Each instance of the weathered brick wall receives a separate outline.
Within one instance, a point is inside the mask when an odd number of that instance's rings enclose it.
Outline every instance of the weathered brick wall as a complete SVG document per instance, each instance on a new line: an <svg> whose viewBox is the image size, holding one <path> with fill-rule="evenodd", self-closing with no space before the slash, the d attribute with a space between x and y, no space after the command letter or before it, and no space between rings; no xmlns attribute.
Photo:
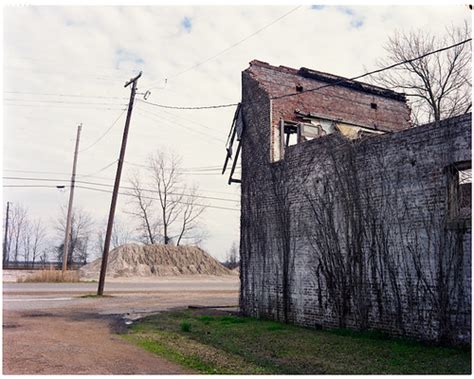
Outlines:
<svg viewBox="0 0 474 379"><path fill-rule="evenodd" d="M268 89L248 72L243 72L243 115L245 126L242 143L241 285L241 309L248 315L282 320L308 326L369 328L380 329L395 335L405 335L428 340L444 339L448 329L452 340L470 342L471 284L471 227L453 226L447 222L449 168L453 163L471 160L471 115L444 121L441 126L428 125L349 143L336 134L289 147L282 162L270 163L271 127L276 117L287 116L274 101L269 100ZM344 273L352 278L343 289L335 288L320 270L324 247L318 246L325 239L334 246L346 264ZM327 233L320 234L316 218L322 203L331 204L334 208ZM334 292L349 299L342 307L334 299ZM339 233L337 238L326 237L335 231ZM446 268L440 275L439 265ZM281 233L287 227L289 234Z"/></svg>
<svg viewBox="0 0 474 379"><path fill-rule="evenodd" d="M304 92L300 95L272 100L271 123L272 127L271 131L272 135L271 142L273 148L278 150L278 132L280 119L298 121L295 115L295 110L298 109L305 114L310 112L322 114L328 117L379 128L381 130L402 130L410 127L410 110L405 101L391 97L381 96L374 93L359 91L341 86L329 86L327 82L304 77L297 70L281 66L276 67L254 60L244 74L258 81L262 89L272 98L296 92L296 87L300 85L303 91L323 86L327 86L316 91ZM371 107L372 102L377 105L376 109ZM278 153L272 152L277 158Z"/></svg>

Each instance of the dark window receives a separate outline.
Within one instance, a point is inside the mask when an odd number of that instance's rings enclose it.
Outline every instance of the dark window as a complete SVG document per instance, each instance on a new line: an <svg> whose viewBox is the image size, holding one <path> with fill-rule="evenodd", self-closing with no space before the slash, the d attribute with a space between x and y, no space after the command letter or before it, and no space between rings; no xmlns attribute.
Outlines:
<svg viewBox="0 0 474 379"><path fill-rule="evenodd" d="M375 103L371 103L370 105L372 109L377 109L377 104Z"/></svg>
<svg viewBox="0 0 474 379"><path fill-rule="evenodd" d="M455 222L469 220L471 216L472 200L471 201L472 181L471 161L466 162L460 162L452 166L450 170L449 197L449 214L450 220Z"/></svg>

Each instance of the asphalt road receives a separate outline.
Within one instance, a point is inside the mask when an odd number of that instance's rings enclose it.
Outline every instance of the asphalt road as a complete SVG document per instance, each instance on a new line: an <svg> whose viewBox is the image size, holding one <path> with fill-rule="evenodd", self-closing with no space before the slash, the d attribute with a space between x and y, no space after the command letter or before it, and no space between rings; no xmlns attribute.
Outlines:
<svg viewBox="0 0 474 379"><path fill-rule="evenodd" d="M238 290L239 286L238 277L233 280L215 280L181 281L175 280L171 281L149 282L135 283L137 282L106 282L104 292L111 294L119 292L148 292L177 291L195 291L218 290ZM3 291L4 295L35 292L39 293L43 292L58 293L91 293L97 291L98 284L89 282L82 282L78 283L3 283Z"/></svg>

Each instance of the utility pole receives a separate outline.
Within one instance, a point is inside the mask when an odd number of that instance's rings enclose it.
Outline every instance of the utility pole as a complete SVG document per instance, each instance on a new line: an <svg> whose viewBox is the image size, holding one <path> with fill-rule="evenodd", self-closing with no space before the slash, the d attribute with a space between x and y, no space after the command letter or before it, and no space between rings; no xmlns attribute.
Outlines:
<svg viewBox="0 0 474 379"><path fill-rule="evenodd" d="M67 264L69 247L70 243L72 218L73 206L73 202L75 183L76 170L78 151L81 130L82 128L82 122L78 127L76 141L75 150L74 154L73 167L71 179L70 191L68 209L67 216L66 229L66 233L65 237L63 257L62 272L65 273L67 269Z"/></svg>
<svg viewBox="0 0 474 379"><path fill-rule="evenodd" d="M4 267L8 259L8 238L9 218L9 210L10 202L7 202L6 214L5 227L5 231L3 245L3 265Z"/></svg>
<svg viewBox="0 0 474 379"><path fill-rule="evenodd" d="M132 84L130 97L126 121L123 134L121 148L117 168L109 215L106 234L104 244L103 256L102 256L100 276L99 279L97 295L102 296L103 295L109 250L113 226L114 218L120 183L122 169L123 165L130 123L136 91L136 86L138 79L142 76L142 71L136 77L129 80L124 86L125 88Z"/></svg>

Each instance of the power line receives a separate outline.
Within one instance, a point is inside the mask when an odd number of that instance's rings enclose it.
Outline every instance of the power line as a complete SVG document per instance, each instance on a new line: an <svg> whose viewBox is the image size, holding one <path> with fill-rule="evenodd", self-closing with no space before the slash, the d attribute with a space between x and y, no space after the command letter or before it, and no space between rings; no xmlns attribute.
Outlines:
<svg viewBox="0 0 474 379"><path fill-rule="evenodd" d="M212 109L225 108L237 106L239 104L237 103L232 103L215 105L205 106L174 106L159 104L147 101L144 101L140 99L137 100L146 104L161 108L169 109L188 110L193 110Z"/></svg>
<svg viewBox="0 0 474 379"><path fill-rule="evenodd" d="M20 180L33 181L62 182L67 180L54 179L52 178L40 178L18 177L14 177L4 176L3 179L8 180ZM238 200L226 198L206 196L200 195L193 195L196 197L205 199L240 203L240 201ZM79 180L75 180L76 184L77 183L100 186L107 187L113 187L113 185L102 183L87 181ZM140 188L141 190L154 193L159 193L156 190L147 188ZM127 186L122 186L121 188L130 190L134 190L136 188ZM171 195L181 195L180 193L168 192Z"/></svg>
<svg viewBox="0 0 474 379"><path fill-rule="evenodd" d="M79 151L79 153L81 153L88 150L94 146L104 138L111 130L119 120L125 112L126 110L125 108L120 114L118 117L107 129L97 140L87 147Z"/></svg>
<svg viewBox="0 0 474 379"><path fill-rule="evenodd" d="M296 92L272 97L269 98L273 100L300 95L307 92L314 92L321 89L337 85L349 81L354 81L358 79L388 70L426 57L461 45L471 41L473 39L471 38L465 40L452 45L437 49L416 57L406 60L375 70L350 78L342 78L331 83L317 87L308 89L304 89L300 92ZM234 107L240 103L218 104L219 105L200 106L173 106L138 100L144 103L160 108L183 110L193 110L212 109ZM250 101L246 104L253 104L253 101Z"/></svg>
<svg viewBox="0 0 474 379"><path fill-rule="evenodd" d="M108 96L88 95L76 94L72 94L50 93L44 93L32 92L10 91L4 91L4 93L13 94L29 95L46 96L68 97L90 98L111 99L117 99L126 100L127 98L128 97Z"/></svg>
<svg viewBox="0 0 474 379"><path fill-rule="evenodd" d="M48 185L8 185L4 184L3 187L6 188L58 188L58 186ZM61 189L63 188L67 188L69 186L64 185L60 185Z"/></svg>
<svg viewBox="0 0 474 379"><path fill-rule="evenodd" d="M86 108L89 110L93 109L102 110L121 110L122 108L118 106L113 107L99 106L94 107L87 105L73 104L69 104L71 105L65 104L56 105L52 104L54 105L48 105L48 109L54 108L63 109L81 109ZM10 106L25 107L29 109L32 108L40 108L44 109L44 105L36 104L22 104L8 103L4 103L4 106Z"/></svg>
<svg viewBox="0 0 474 379"><path fill-rule="evenodd" d="M221 173L221 169L216 169L216 171L215 173L207 172L200 172L184 171L186 170L179 171L180 174L191 175L197 175L195 176L204 175L222 175ZM147 165L141 164L136 163L128 161L125 161L127 164L139 167L141 167L149 169L153 169L153 167ZM170 169L166 169L164 170L168 170Z"/></svg>
<svg viewBox="0 0 474 379"><path fill-rule="evenodd" d="M45 174L64 175L68 175L71 173L63 172L45 171L26 170L12 169L2 169L5 171L17 172L26 173L34 173Z"/></svg>
<svg viewBox="0 0 474 379"><path fill-rule="evenodd" d="M197 130L178 122L167 119L152 112L146 109L142 109L141 107L137 109L139 112L141 116L146 117L155 122L158 122L163 121L183 128L199 135L205 136L214 140L220 143L224 142L225 141L212 135L206 133L202 131ZM140 112L146 112L146 113L154 116L155 118L145 115ZM137 100L140 101L142 100Z"/></svg>
<svg viewBox="0 0 474 379"><path fill-rule="evenodd" d="M123 106L126 104L120 103L110 103L90 102L70 101L50 100L46 100L24 99L6 98L3 100L8 101L26 102L39 103L47 103L68 104L89 105L105 105L109 106L114 105Z"/></svg>
<svg viewBox="0 0 474 379"><path fill-rule="evenodd" d="M69 173L65 172L38 171L28 170L5 169L3 170L5 171L20 172L24 173L43 174L43 173L50 174L65 175L69 175ZM215 193L229 195L229 191L218 191L200 188L199 189L200 192L209 193ZM115 179L109 177L97 176L93 174L88 174L86 175L79 175L82 177L91 177L99 179L108 180L113 180ZM64 181L68 181L68 179L59 178L57 179L52 179L51 177L51 180ZM41 178L30 178L32 179L36 179L41 180ZM178 190L182 189L181 187L176 189L178 189Z"/></svg>
<svg viewBox="0 0 474 379"><path fill-rule="evenodd" d="M112 166L117 163L118 160L114 160L114 161L105 166L97 171L90 174L80 175L77 176L79 177L94 177L95 175L104 171Z"/></svg>
<svg viewBox="0 0 474 379"><path fill-rule="evenodd" d="M4 183L3 187L6 188L57 188L57 186L39 185L5 185ZM239 212L239 209L219 206L200 204L196 203L192 205L201 206L208 208L234 211ZM85 186L77 185L76 188L84 189L99 192L108 193L112 193L112 191L95 188ZM131 194L126 192L119 192L120 195L131 196L135 196ZM144 199L159 200L156 198L143 196ZM181 202L177 202L185 205L189 205L192 203ZM65 188L68 186L60 186Z"/></svg>
<svg viewBox="0 0 474 379"><path fill-rule="evenodd" d="M183 202L179 201L178 203L186 205L191 205L200 206L208 208L227 210L236 211L240 211L239 209L226 207L217 206L202 204ZM112 193L112 191L95 188L84 186L77 186L77 188L87 189L90 190L99 192ZM119 192L120 195L130 196L134 196L135 195L125 192ZM160 200L156 198L143 196L144 199L156 200Z"/></svg>
<svg viewBox="0 0 474 379"><path fill-rule="evenodd" d="M212 60L234 48L252 37L258 34L269 27L286 17L298 9L302 7L302 4L292 9L254 32L244 38L233 44L221 51L210 57L209 57L202 61L174 75L168 77L167 79L172 79L177 77L189 71L201 66L206 63ZM155 86L151 88L156 88Z"/></svg>

